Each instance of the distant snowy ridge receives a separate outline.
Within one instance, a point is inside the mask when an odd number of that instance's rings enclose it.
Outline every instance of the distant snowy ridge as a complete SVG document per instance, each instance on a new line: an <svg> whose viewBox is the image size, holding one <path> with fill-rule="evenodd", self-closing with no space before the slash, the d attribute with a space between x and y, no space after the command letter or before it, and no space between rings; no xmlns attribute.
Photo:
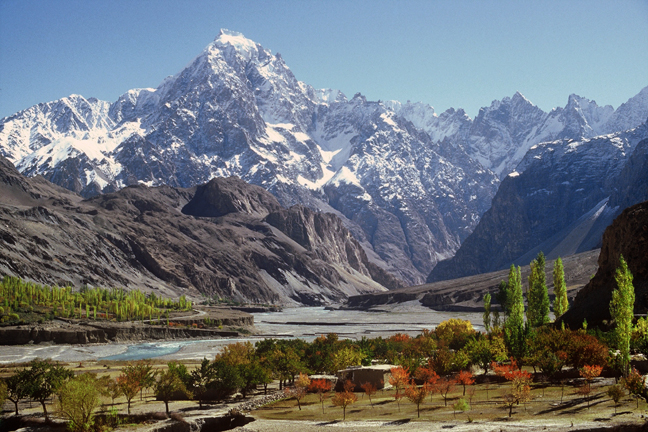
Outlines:
<svg viewBox="0 0 648 432"><path fill-rule="evenodd" d="M543 111L518 92L513 97L495 101L488 107L482 108L474 120L469 118L464 111L452 108L437 116L432 107L419 103L410 103L402 104L396 101L388 101L386 105L421 129L425 131L436 141L447 140L465 149L469 156L497 174L501 179L514 170L529 149L539 143L565 138L574 139L592 138L598 136L631 129L638 126L648 118L648 86L638 94L615 110L609 105L601 107L594 101L573 94L568 97L567 105L563 108L555 108L547 113Z"/></svg>

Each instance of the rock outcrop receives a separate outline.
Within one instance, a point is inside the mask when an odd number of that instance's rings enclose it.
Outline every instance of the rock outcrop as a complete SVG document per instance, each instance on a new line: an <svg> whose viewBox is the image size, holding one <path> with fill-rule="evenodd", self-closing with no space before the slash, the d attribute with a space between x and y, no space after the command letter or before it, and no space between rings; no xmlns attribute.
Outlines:
<svg viewBox="0 0 648 432"><path fill-rule="evenodd" d="M648 310L648 201L626 208L605 231L603 238L603 244L598 261L598 271L594 277L578 294L573 305L563 317L564 322L572 328L579 328L585 318L589 325L602 325L603 321L610 320L609 304L612 297L612 291L617 288L614 276L619 263L619 258L622 254L634 276L635 298L635 314L645 314Z"/></svg>
<svg viewBox="0 0 648 432"><path fill-rule="evenodd" d="M172 328L164 326L94 326L86 325L55 329L41 328L37 326L22 326L6 328L0 328L0 345L20 345L46 343L63 344L77 344L100 343L141 340L161 340L195 338L226 337L240 336L238 332L234 331L187 328Z"/></svg>

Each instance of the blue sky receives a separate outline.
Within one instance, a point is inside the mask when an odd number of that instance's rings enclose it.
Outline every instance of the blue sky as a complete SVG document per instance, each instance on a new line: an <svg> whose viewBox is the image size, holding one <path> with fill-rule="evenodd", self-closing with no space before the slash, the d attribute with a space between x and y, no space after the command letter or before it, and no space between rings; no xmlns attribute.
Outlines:
<svg viewBox="0 0 648 432"><path fill-rule="evenodd" d="M433 105L438 113L450 107L463 108L473 117L481 107L518 91L544 110L565 105L571 92L616 107L648 85L648 0L584 1L407 0L391 1L263 1L71 0L0 0L0 118L37 103L54 100L74 93L110 101L131 88L156 86L167 76L177 73L217 36L220 27L238 31L275 53L279 51L298 79L319 88L338 88L350 97L358 91L371 100L388 99L420 101Z"/></svg>

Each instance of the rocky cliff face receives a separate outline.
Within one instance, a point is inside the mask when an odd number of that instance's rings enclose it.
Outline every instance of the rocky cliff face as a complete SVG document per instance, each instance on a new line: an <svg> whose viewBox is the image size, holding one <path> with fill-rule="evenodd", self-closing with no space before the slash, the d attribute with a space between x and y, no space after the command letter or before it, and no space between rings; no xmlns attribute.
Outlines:
<svg viewBox="0 0 648 432"><path fill-rule="evenodd" d="M648 201L648 138L639 143L631 155L622 170L614 186L615 189L610 198L610 206L624 209L640 202Z"/></svg>
<svg viewBox="0 0 648 432"><path fill-rule="evenodd" d="M44 283L137 287L147 291L158 290L167 295L215 295L245 302L289 304L327 304L357 293L385 290L384 286L401 286L398 281L369 262L363 250L336 216L318 214L302 208L284 210L270 193L259 187L249 185L237 178L217 178L204 185L188 189L161 187L134 186L87 200L38 178L31 179L21 176L6 159L0 158L0 194L5 198L0 205L0 273L14 275Z"/></svg>
<svg viewBox="0 0 648 432"><path fill-rule="evenodd" d="M530 150L514 172L503 181L493 201L492 206L484 215L479 224L452 259L440 263L430 274L429 282L477 274L507 268L512 262L519 265L530 262L540 250L550 259L591 249L598 246L604 230L621 210L621 205L641 198L648 171L640 170L647 162L644 140L648 137L648 128L645 124L630 131L580 141L566 140L540 144Z"/></svg>
<svg viewBox="0 0 648 432"><path fill-rule="evenodd" d="M163 340L193 338L214 338L239 336L239 332L218 330L186 328L172 328L164 326L140 325L127 326L71 325L58 328L45 328L38 326L23 326L0 328L0 345L24 345L32 343L76 344L103 343L122 341ZM251 317L246 320L240 320L239 326L253 325Z"/></svg>
<svg viewBox="0 0 648 432"><path fill-rule="evenodd" d="M617 288L614 276L619 263L619 258L622 254L634 276L635 298L635 314L645 314L648 310L648 242L648 202L644 202L628 208L622 212L606 230L603 236L603 245L598 261L598 271L594 277L578 294L571 308L564 316L564 321L572 328L579 328L585 318L589 324L598 325L610 319L609 304L612 297L612 291Z"/></svg>

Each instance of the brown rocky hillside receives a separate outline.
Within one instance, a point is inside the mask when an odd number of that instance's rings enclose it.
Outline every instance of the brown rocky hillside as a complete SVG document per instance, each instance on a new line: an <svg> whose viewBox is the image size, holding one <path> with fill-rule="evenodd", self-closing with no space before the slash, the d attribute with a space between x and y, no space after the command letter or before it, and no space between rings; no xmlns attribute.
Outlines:
<svg viewBox="0 0 648 432"><path fill-rule="evenodd" d="M41 178L25 178L5 159L0 156L0 275L9 274L47 284L137 287L146 291L157 290L168 296L187 294L193 297L216 295L241 302L318 305L339 301L351 295L400 287L400 282L380 268L369 262L363 249L335 215L314 212L298 206L285 210L269 192L234 177L213 179L207 184L187 189L138 185L86 200Z"/></svg>

